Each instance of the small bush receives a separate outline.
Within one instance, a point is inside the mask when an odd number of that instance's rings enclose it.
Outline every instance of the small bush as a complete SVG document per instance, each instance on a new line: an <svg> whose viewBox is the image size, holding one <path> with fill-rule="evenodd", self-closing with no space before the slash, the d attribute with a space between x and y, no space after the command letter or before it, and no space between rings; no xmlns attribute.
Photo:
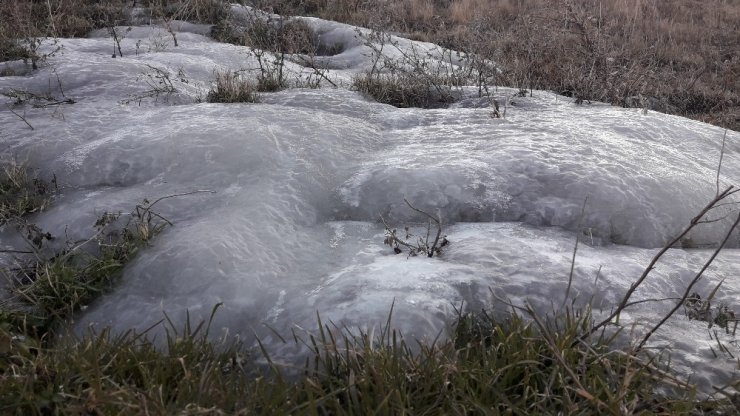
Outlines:
<svg viewBox="0 0 740 416"><path fill-rule="evenodd" d="M259 102L259 97L258 92L259 86L252 81L235 72L216 73L215 86L207 93L207 101L211 103L236 103L240 102L253 103Z"/></svg>
<svg viewBox="0 0 740 416"><path fill-rule="evenodd" d="M301 54L314 57L318 49L314 34L308 25L300 20L290 20L285 18L271 19L255 12L247 15L247 22L241 22L238 26L231 25L235 22L223 22L215 27L214 37L220 41L248 47L258 63L257 90L261 92L272 92L281 90L289 86L285 71L286 55Z"/></svg>
<svg viewBox="0 0 740 416"><path fill-rule="evenodd" d="M442 108L455 101L451 88L447 86L447 80L440 78L427 79L409 74L377 74L373 76L366 74L355 77L353 81L353 88L360 92L369 96L381 103L389 104L401 108L417 107L424 108Z"/></svg>
<svg viewBox="0 0 740 416"><path fill-rule="evenodd" d="M276 92L285 89L288 84L273 72L270 72L265 75L258 78L257 85L257 91L262 92Z"/></svg>
<svg viewBox="0 0 740 416"><path fill-rule="evenodd" d="M317 44L313 32L305 22L301 20L288 20L286 21L280 21L276 24L266 21L254 21L252 26L247 32L249 46L253 46L265 50L277 53L296 54L312 54L316 52L317 48Z"/></svg>
<svg viewBox="0 0 740 416"><path fill-rule="evenodd" d="M267 19L257 15L250 15L246 28L217 27L216 38L222 41L280 54L313 54L317 52L318 44L315 35L306 22L296 19Z"/></svg>
<svg viewBox="0 0 740 416"><path fill-rule="evenodd" d="M16 40L7 35L2 34L0 29L0 62L19 60L27 60L31 59L31 52L27 49L21 46L21 44Z"/></svg>
<svg viewBox="0 0 740 416"><path fill-rule="evenodd" d="M252 55L258 60L259 74L257 78L257 90L261 92L275 92L288 87L289 83L286 77L285 71L286 55L301 54L314 57L319 49L315 36L309 26L301 20L281 18L277 19L267 18L256 13L248 15L248 20L244 27L234 27L225 23L216 27L214 37L221 41L249 47Z"/></svg>
<svg viewBox="0 0 740 416"><path fill-rule="evenodd" d="M137 77L137 81L143 81L147 88L145 91L129 95L129 97L120 101L121 104L128 104L134 102L141 103L143 99L154 98L155 103L161 99L165 102L169 101L170 96L179 92L177 85L188 84L189 80L183 70L179 69L176 73L172 73L165 68L160 68L147 64L145 65L150 69L146 72L142 73Z"/></svg>
<svg viewBox="0 0 740 416"><path fill-rule="evenodd" d="M377 101L403 108L410 107L433 108L445 107L459 98L459 93L454 92L452 87L458 87L466 81L459 75L453 65L444 63L429 53L412 46L409 50L401 46L393 36L383 31L373 31L367 35L358 32L358 36L363 37L365 46L371 50L370 57L372 65L365 73L353 78L353 88L372 97ZM442 53L449 56L449 61L452 62L452 51L445 49ZM390 49L395 57L388 56Z"/></svg>
<svg viewBox="0 0 740 416"><path fill-rule="evenodd" d="M222 0L145 0L143 5L150 10L152 15L167 19L174 19L206 24L219 24L228 18L229 14L229 2Z"/></svg>
<svg viewBox="0 0 740 416"><path fill-rule="evenodd" d="M442 254L442 248L446 247L449 243L446 236L442 236L442 219L440 215L436 217L424 211L413 206L408 200L404 198L404 202L414 211L422 215L427 222L426 232L419 235L414 235L408 225L404 227L405 234L399 234L397 228L391 228L381 214L380 219L385 227L384 245L389 245L393 250L395 254L400 254L406 250L410 258L419 255L423 255L430 258L436 255L439 256ZM432 232L433 223L436 227L436 233Z"/></svg>

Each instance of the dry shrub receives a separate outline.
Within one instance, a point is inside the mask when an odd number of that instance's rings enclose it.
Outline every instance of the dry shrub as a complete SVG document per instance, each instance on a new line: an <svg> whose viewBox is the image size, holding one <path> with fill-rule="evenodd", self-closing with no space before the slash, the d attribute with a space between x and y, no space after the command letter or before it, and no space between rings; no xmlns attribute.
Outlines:
<svg viewBox="0 0 740 416"><path fill-rule="evenodd" d="M210 90L207 95L207 101L211 103L235 103L239 102L254 103L259 101L259 95L257 94L258 86L252 81L247 79L239 73L230 71L223 73L216 73L216 86Z"/></svg>
<svg viewBox="0 0 740 416"><path fill-rule="evenodd" d="M281 72L280 69L273 66L269 66L262 72L257 81L256 87L258 92L276 92L287 88L287 81Z"/></svg>
<svg viewBox="0 0 740 416"><path fill-rule="evenodd" d="M49 12L45 5L32 2L0 2L0 50L0 61L21 60L31 63L33 68L37 69L37 64L45 58L39 51L43 38L52 34L54 28L49 18Z"/></svg>
<svg viewBox="0 0 740 416"><path fill-rule="evenodd" d="M414 48L407 50L402 47L389 34L379 31L373 31L364 37L365 44L372 52L368 55L373 64L368 70L354 78L353 83L354 89L373 98L377 101L398 107L443 108L459 99L461 93L454 89L460 86L466 77L453 67L435 59L429 54ZM394 58L389 57L388 51L399 52ZM451 51L447 51L450 55L448 60L452 60Z"/></svg>
<svg viewBox="0 0 740 416"><path fill-rule="evenodd" d="M475 18L475 14L482 10L485 3L485 0L456 0L451 2L447 10L447 16L450 21L456 24L465 24L471 21Z"/></svg>
<svg viewBox="0 0 740 416"><path fill-rule="evenodd" d="M371 97L379 102L402 108L416 107L421 108L442 108L454 102L456 98L451 88L452 79L434 76L422 77L410 72L395 72L397 73L371 75L366 74L356 77L353 81L353 87L358 91Z"/></svg>
<svg viewBox="0 0 740 416"><path fill-rule="evenodd" d="M395 16L395 18L405 22L405 31L418 31L422 29L428 29L434 25L435 9L433 2L429 0L401 0L403 1L391 2L388 5L388 11L390 16Z"/></svg>
<svg viewBox="0 0 740 416"><path fill-rule="evenodd" d="M229 3L223 0L147 0L143 2L143 6L149 9L152 15L168 19L174 19L206 24L218 24L227 18L229 14Z"/></svg>
<svg viewBox="0 0 740 416"><path fill-rule="evenodd" d="M276 52L291 54L297 53L304 54L310 54L315 53L318 43L313 32L306 22L299 20L289 20L278 26L272 34L274 40L272 41L274 50Z"/></svg>
<svg viewBox="0 0 740 416"><path fill-rule="evenodd" d="M360 4L365 3L361 0L261 0L255 0L251 2L259 9L285 16L295 16L299 15L304 16L308 15L313 16L318 16L332 20L347 22L352 21L351 16L355 13L364 13L365 8Z"/></svg>
<svg viewBox="0 0 740 416"><path fill-rule="evenodd" d="M245 22L232 22L228 21L216 27L215 37L221 41L249 47L250 53L257 61L259 73L257 77L257 90L261 92L272 92L281 90L288 87L289 83L284 69L289 55L300 54L306 62L310 62L314 56L320 53L333 53L332 47L327 50L320 50L316 37L307 23L303 20L284 17L272 18L259 13L251 13Z"/></svg>
<svg viewBox="0 0 740 416"><path fill-rule="evenodd" d="M334 6L335 1L319 0L284 0L280 1L266 0L257 0L252 2L257 8L284 16L307 15L325 12L327 8Z"/></svg>
<svg viewBox="0 0 740 416"><path fill-rule="evenodd" d="M18 42L5 33L4 33L3 29L0 29L0 62L15 60L27 60L31 58L31 53Z"/></svg>
<svg viewBox="0 0 740 416"><path fill-rule="evenodd" d="M315 35L306 22L295 19L286 20L282 19L277 20L265 19L259 16L250 16L249 25L241 31L228 27L219 27L217 36L219 40L275 53L292 54L314 54L318 48L318 43Z"/></svg>
<svg viewBox="0 0 740 416"><path fill-rule="evenodd" d="M86 36L91 30L115 24L123 24L126 20L126 8L130 2L123 0L114 0L102 2L94 2L82 0L52 0L46 1L27 0L23 1L16 1L0 2L0 20L2 20L6 35L11 35L15 38L24 37L79 37Z"/></svg>

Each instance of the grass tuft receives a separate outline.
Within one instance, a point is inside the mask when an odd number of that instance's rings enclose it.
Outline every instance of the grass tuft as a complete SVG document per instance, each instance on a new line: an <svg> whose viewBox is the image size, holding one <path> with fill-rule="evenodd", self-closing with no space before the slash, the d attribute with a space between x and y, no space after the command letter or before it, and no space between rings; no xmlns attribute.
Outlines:
<svg viewBox="0 0 740 416"><path fill-rule="evenodd" d="M49 205L53 192L52 185L56 186L55 181L50 184L39 178L24 165L13 162L4 163L0 172L0 226L16 218L42 211Z"/></svg>
<svg viewBox="0 0 740 416"><path fill-rule="evenodd" d="M167 220L151 211L151 204L145 201L143 205L138 205L124 223L122 214L104 213L95 224L96 232L84 241L68 241L60 248L53 246L54 237L33 224L19 222L19 229L30 251L17 251L25 256L18 258L16 267L0 270L7 280L10 297L2 300L0 304L0 326L4 326L13 333L44 339L51 335L59 325L66 323L78 312L111 287L127 263L159 233L169 224Z"/></svg>
<svg viewBox="0 0 740 416"><path fill-rule="evenodd" d="M211 103L236 103L240 102L253 103L259 102L259 97L258 90L262 90L259 85L247 79L242 75L237 72L230 72L220 73L216 74L215 86L207 93L207 101Z"/></svg>

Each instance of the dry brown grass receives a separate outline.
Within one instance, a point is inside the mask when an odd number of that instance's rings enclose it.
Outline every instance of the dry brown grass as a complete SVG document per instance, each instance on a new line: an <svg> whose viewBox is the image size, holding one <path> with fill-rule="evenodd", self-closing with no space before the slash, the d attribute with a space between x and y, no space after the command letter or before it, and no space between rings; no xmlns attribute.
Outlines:
<svg viewBox="0 0 740 416"><path fill-rule="evenodd" d="M465 24L475 18L476 13L484 8L485 0L460 0L451 2L447 9L447 16L449 21L458 24Z"/></svg>
<svg viewBox="0 0 740 416"><path fill-rule="evenodd" d="M740 131L740 0L686 0L664 1L630 0L412 0L390 1L336 0L277 0L256 2L260 5L287 14L308 14L358 25L405 33L412 38L440 43L451 48L477 53L496 60L503 71L496 83L523 88L547 89L571 96L577 101L600 100L623 106L645 106L662 111L691 117Z"/></svg>
<svg viewBox="0 0 740 416"><path fill-rule="evenodd" d="M123 0L112 0L104 2L94 2L82 0L52 0L47 1L24 0L0 2L0 19L3 23L2 27L7 30L7 34L26 36L80 37L86 35L91 30L111 24L122 24L125 20L125 8L130 2Z"/></svg>
<svg viewBox="0 0 740 416"><path fill-rule="evenodd" d="M129 10L132 4L130 0L114 0L100 1L78 0L18 0L10 1L0 0L0 61L23 59L31 62L35 68L37 63L45 58L38 53L40 38L83 37L95 29L131 24ZM165 19L177 19L214 24L225 17L227 10L226 3L221 0L138 0L137 5L144 8L153 21Z"/></svg>

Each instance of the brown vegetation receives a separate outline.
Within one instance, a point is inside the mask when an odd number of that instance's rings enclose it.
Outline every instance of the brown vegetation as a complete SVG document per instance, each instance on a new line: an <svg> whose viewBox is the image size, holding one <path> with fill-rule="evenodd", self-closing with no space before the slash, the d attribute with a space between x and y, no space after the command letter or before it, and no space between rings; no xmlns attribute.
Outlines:
<svg viewBox="0 0 740 416"><path fill-rule="evenodd" d="M207 94L206 100L211 103L236 103L241 102L254 103L259 101L259 96L257 92L258 85L247 79L237 72L228 72L222 73L218 72L216 75L215 85Z"/></svg>
<svg viewBox="0 0 740 416"><path fill-rule="evenodd" d="M260 6L284 14L308 14L358 25L404 33L411 38L435 42L454 49L479 54L496 61L502 70L495 84L531 89L547 89L573 97L577 102L599 100L627 107L641 107L687 116L740 131L740 4L734 0L681 0L668 2L633 0L516 0L403 0L382 3L358 0L279 0L255 2Z"/></svg>
<svg viewBox="0 0 740 416"><path fill-rule="evenodd" d="M153 21L162 21L167 25L170 20L176 19L215 24L227 15L227 4L220 0L141 0L133 2L125 0L113 0L98 2L83 0L20 0L16 1L0 1L0 62L21 59L30 62L35 70L38 63L54 52L40 52L40 47L45 38L76 37L83 37L95 29L108 28L115 38L115 26L127 25L131 24L131 5L142 7L146 14Z"/></svg>

